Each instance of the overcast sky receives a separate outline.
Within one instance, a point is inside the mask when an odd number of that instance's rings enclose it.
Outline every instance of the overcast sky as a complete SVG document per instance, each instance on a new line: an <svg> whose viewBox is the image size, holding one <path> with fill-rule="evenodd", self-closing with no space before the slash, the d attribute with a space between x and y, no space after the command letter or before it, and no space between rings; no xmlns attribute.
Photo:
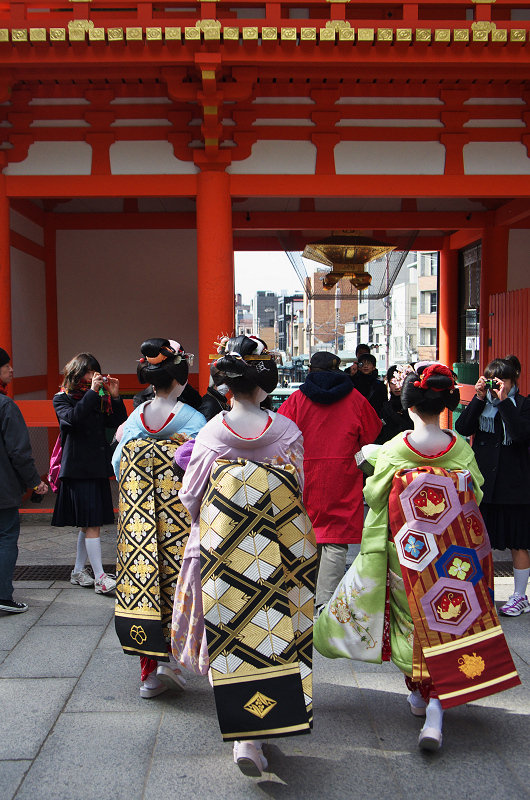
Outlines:
<svg viewBox="0 0 530 800"><path fill-rule="evenodd" d="M249 252L235 251L235 293L241 293L244 304L249 304L258 290L272 291L279 295L284 288L289 293L302 292L302 286L288 258L283 251L261 252Z"/></svg>

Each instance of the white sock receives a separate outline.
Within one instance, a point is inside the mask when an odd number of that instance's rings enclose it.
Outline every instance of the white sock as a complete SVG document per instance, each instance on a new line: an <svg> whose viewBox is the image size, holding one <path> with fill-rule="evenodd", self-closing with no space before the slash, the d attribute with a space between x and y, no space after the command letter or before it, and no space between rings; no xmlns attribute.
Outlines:
<svg viewBox="0 0 530 800"><path fill-rule="evenodd" d="M424 708L428 705L423 699L419 690L414 690L410 695L410 703L413 707L418 708Z"/></svg>
<svg viewBox="0 0 530 800"><path fill-rule="evenodd" d="M526 594L527 586L530 574L530 568L524 569L517 569L513 568L514 578L514 592L524 597Z"/></svg>
<svg viewBox="0 0 530 800"><path fill-rule="evenodd" d="M87 557L87 551L85 541L85 533L80 530L78 535L76 560L74 568L74 573L78 573L84 569L86 563Z"/></svg>
<svg viewBox="0 0 530 800"><path fill-rule="evenodd" d="M442 730L443 714L443 710L440 702L438 698L431 698L426 709L426 718L424 728L434 728L440 731Z"/></svg>
<svg viewBox="0 0 530 800"><path fill-rule="evenodd" d="M103 573L100 537L96 538L86 538L85 543L88 556L96 579L99 579Z"/></svg>
<svg viewBox="0 0 530 800"><path fill-rule="evenodd" d="M167 661L160 661L162 660L157 661L158 666L167 666L171 669L174 670L179 669L179 665L172 653L168 653L169 660L169 664Z"/></svg>

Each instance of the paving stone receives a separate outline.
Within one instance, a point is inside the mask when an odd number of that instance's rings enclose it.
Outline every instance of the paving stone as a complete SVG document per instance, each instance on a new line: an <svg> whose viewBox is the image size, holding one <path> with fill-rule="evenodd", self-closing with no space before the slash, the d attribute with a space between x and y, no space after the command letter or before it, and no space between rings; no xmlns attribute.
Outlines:
<svg viewBox="0 0 530 800"><path fill-rule="evenodd" d="M7 680L0 680L0 707L2 711L2 722L4 731L9 734L0 737L0 759L5 760L18 759L34 759L61 711L75 683L74 679L60 679L46 678L30 680L17 678ZM0 760L0 771L2 768L2 761Z"/></svg>
<svg viewBox="0 0 530 800"><path fill-rule="evenodd" d="M41 607L47 607L56 599L59 594L59 591L51 588L19 588L16 593L16 599L28 604L30 608Z"/></svg>
<svg viewBox="0 0 530 800"><path fill-rule="evenodd" d="M13 614L0 612L0 649L5 650L12 650L44 612L45 607L30 607L27 611L21 614Z"/></svg>
<svg viewBox="0 0 530 800"><path fill-rule="evenodd" d="M75 593L69 590L61 591L60 595L39 621L39 625L71 625L74 621L81 626L99 625L106 626L114 614L115 604L115 599L113 595L106 595L96 594L92 587L76 587Z"/></svg>
<svg viewBox="0 0 530 800"><path fill-rule="evenodd" d="M80 676L104 631L103 626L88 626L83 627L76 626L33 626L0 666L0 678L11 677L37 678L42 677L62 678Z"/></svg>
<svg viewBox="0 0 530 800"><path fill-rule="evenodd" d="M114 617L113 619L112 617L101 640L98 645L98 649L103 648L109 648L117 650L127 658L134 660L134 656L125 656L116 633Z"/></svg>
<svg viewBox="0 0 530 800"><path fill-rule="evenodd" d="M21 760L19 761L0 761L0 800L11 800L14 796L25 774L30 767L32 762L28 760Z"/></svg>
<svg viewBox="0 0 530 800"><path fill-rule="evenodd" d="M15 590L20 589L42 589L55 588L52 581L34 580L19 580L17 581L13 581L13 585Z"/></svg>
<svg viewBox="0 0 530 800"><path fill-rule="evenodd" d="M155 743L161 712L156 711L141 717L141 724L136 724L129 713L112 713L65 714L61 716L34 763L17 795L17 800L33 800L37 797L58 800L100 800L104 798L115 798L131 800L141 800ZM165 793L175 796L174 787L166 787Z"/></svg>
<svg viewBox="0 0 530 800"><path fill-rule="evenodd" d="M9 653L11 651L5 650L0 650L0 663L2 663L5 659Z"/></svg>

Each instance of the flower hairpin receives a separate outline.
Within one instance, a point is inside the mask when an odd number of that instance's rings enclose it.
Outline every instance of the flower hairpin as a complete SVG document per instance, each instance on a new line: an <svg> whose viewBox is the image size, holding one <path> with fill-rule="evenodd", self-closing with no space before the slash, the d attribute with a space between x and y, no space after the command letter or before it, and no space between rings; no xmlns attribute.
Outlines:
<svg viewBox="0 0 530 800"><path fill-rule="evenodd" d="M398 365L390 381L391 384L400 389L402 388L406 376L414 371L410 364L405 364L403 365Z"/></svg>

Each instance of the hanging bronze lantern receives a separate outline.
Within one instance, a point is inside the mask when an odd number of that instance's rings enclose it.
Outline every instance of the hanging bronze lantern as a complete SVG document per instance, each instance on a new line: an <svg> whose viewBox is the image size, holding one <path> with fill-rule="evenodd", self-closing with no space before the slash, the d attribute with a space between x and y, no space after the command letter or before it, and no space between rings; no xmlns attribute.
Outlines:
<svg viewBox="0 0 530 800"><path fill-rule="evenodd" d="M323 279L323 288L329 291L344 277L348 278L354 287L360 290L366 289L371 284L371 277L364 266L371 261L378 259L395 249L395 245L389 245L353 231L333 232L331 236L320 241L306 246L303 253L303 257L313 260L332 269Z"/></svg>

